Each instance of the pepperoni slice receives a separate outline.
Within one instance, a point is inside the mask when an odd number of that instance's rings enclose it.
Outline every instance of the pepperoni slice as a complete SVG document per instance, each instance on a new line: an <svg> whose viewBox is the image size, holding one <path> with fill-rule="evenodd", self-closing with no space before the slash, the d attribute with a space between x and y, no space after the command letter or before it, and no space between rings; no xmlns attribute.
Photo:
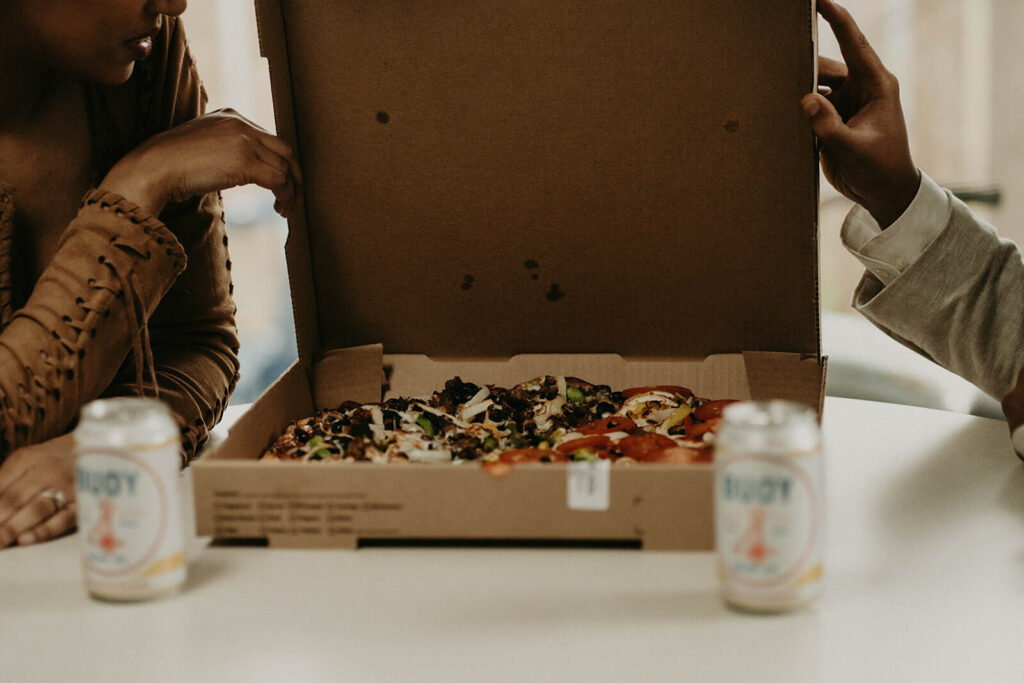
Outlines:
<svg viewBox="0 0 1024 683"><path fill-rule="evenodd" d="M646 455L669 448L676 447L676 443L672 439L660 434L642 434L624 437L615 445L624 457L631 457L637 460L643 460Z"/></svg>
<svg viewBox="0 0 1024 683"><path fill-rule="evenodd" d="M615 415L591 422L576 429L580 434L602 434L621 431L626 432L630 432L636 428L634 421L628 417Z"/></svg>

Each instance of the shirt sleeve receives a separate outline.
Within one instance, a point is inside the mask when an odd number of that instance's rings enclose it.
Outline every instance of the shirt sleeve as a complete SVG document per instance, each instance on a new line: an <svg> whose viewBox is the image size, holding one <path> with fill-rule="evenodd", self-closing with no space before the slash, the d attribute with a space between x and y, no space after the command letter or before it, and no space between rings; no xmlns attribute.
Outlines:
<svg viewBox="0 0 1024 683"><path fill-rule="evenodd" d="M922 172L920 186L912 202L901 216L884 231L867 211L851 212L844 223L840 235L844 245L884 286L892 283L915 262L944 228L950 212L950 201L948 195L928 176Z"/></svg>
<svg viewBox="0 0 1024 683"><path fill-rule="evenodd" d="M971 382L997 399L1005 396L1016 386L1024 361L1024 259L1014 242L1000 237L994 228L980 219L961 201L950 198L950 212L941 230L913 263L887 286L869 269L854 292L853 306L890 336ZM851 213L866 214L866 210L858 206ZM852 216L852 220L867 220L862 216Z"/></svg>

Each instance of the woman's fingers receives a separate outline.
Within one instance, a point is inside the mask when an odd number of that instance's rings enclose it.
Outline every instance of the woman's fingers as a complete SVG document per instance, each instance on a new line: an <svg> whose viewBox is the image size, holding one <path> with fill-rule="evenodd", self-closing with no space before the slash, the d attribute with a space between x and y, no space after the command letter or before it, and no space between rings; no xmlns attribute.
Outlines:
<svg viewBox="0 0 1024 683"><path fill-rule="evenodd" d="M301 169L291 147L281 139L269 133L266 133L260 137L260 141L271 151L284 160L289 165L290 173L298 184L302 184L302 178Z"/></svg>
<svg viewBox="0 0 1024 683"><path fill-rule="evenodd" d="M31 529L20 534L17 538L18 545L24 546L49 540L74 530L77 522L76 509L76 504L72 502L62 509Z"/></svg>
<svg viewBox="0 0 1024 683"><path fill-rule="evenodd" d="M0 470L6 472L5 477L12 476L10 472L16 472L0 493L0 548L6 547L16 540L18 536L32 529L60 511L57 500L61 500L61 507L66 507L62 501L72 501L75 497L73 436L69 433L40 443L18 449L11 453ZM51 497L42 495L44 491L60 492L64 495Z"/></svg>
<svg viewBox="0 0 1024 683"><path fill-rule="evenodd" d="M13 517L42 490L41 486L34 484L23 474L13 480L0 493L0 548L9 545L14 536L6 532L8 521Z"/></svg>
<svg viewBox="0 0 1024 683"><path fill-rule="evenodd" d="M4 494L17 479L21 477L31 464L32 459L27 457L28 449L18 449L11 453L6 459L0 467L0 501ZM0 523L4 518L2 511L2 503L0 503Z"/></svg>
<svg viewBox="0 0 1024 683"><path fill-rule="evenodd" d="M168 201L184 201L194 196L252 183L274 191L276 198L275 209L287 217L301 193L296 187L301 183L301 172L294 154L287 144L232 110L218 110L153 137L120 160L99 185L134 201L153 213L158 213Z"/></svg>
<svg viewBox="0 0 1024 683"><path fill-rule="evenodd" d="M5 522L0 527L0 548L7 547L21 535L39 525L60 511L52 499L41 496L38 490Z"/></svg>
<svg viewBox="0 0 1024 683"><path fill-rule="evenodd" d="M228 108L214 112L214 114L239 120L252 129L252 133L255 138L272 152L284 160L289 166L290 175L301 185L302 180L301 169L291 147L278 137L268 131L264 128L233 109Z"/></svg>
<svg viewBox="0 0 1024 683"><path fill-rule="evenodd" d="M285 217L289 216L294 206L295 196L295 183L291 174L291 168L287 161L259 143L255 143L253 151L255 158L254 162L249 170L253 182L275 193L275 209Z"/></svg>

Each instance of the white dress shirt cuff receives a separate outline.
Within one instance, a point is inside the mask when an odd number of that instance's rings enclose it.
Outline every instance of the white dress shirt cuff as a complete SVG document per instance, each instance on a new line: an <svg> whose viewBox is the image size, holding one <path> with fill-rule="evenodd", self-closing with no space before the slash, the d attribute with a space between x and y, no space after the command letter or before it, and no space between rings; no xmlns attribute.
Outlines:
<svg viewBox="0 0 1024 683"><path fill-rule="evenodd" d="M914 263L946 225L950 208L950 197L928 176L921 171L921 181L918 191L910 205L892 225L883 230L864 208L857 206L851 211L844 222L840 236L845 247L884 285L889 285Z"/></svg>

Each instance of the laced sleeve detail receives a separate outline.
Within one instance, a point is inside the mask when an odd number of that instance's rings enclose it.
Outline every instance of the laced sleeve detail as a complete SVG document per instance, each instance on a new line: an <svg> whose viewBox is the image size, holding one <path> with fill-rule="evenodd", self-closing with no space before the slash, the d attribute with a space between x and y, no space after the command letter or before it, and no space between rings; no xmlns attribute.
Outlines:
<svg viewBox="0 0 1024 683"><path fill-rule="evenodd" d="M124 198L99 189L86 193L79 214L63 234L53 259L39 278L25 307L17 311L0 335L0 459L17 447L61 435L74 424L78 407L101 394L131 349L135 358L137 391L144 393L145 367L148 361L151 385L155 388L146 324L156 305L188 263L185 252L175 235L159 220Z"/></svg>
<svg viewBox="0 0 1024 683"><path fill-rule="evenodd" d="M12 293L11 270L9 266L11 262L13 216L14 210L12 198L13 189L0 181L0 264L4 264L0 269L0 331L9 323L12 311Z"/></svg>

